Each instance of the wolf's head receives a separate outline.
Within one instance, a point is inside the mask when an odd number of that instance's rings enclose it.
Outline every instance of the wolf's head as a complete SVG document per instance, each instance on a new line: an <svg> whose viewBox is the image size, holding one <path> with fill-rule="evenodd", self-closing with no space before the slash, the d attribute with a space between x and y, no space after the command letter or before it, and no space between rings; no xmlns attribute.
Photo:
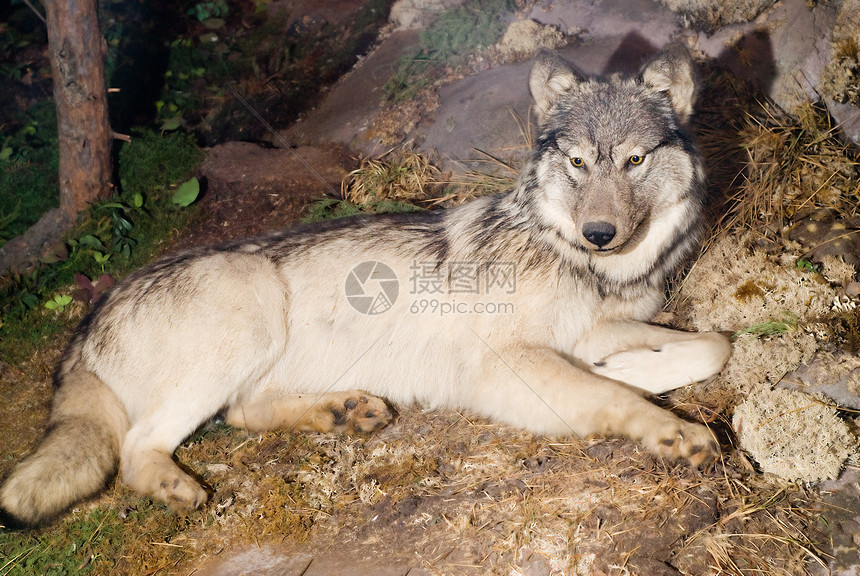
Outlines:
<svg viewBox="0 0 860 576"><path fill-rule="evenodd" d="M677 261L659 263L674 266L697 240L702 202L703 176L700 160L684 131L694 107L697 90L692 59L685 48L676 45L655 56L636 78L588 79L555 54L541 53L531 71L530 82L539 129L537 153L529 181L524 183L544 222L554 229L558 237L576 250L589 256L591 267L612 281L624 283L653 272L662 258L673 258ZM684 254L672 255L668 251L681 247Z"/></svg>

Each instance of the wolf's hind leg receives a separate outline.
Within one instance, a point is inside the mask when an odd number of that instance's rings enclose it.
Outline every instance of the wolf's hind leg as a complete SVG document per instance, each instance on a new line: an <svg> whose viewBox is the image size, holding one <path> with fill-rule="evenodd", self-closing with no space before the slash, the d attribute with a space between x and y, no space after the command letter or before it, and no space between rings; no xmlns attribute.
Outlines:
<svg viewBox="0 0 860 576"><path fill-rule="evenodd" d="M643 323L628 321L614 321L598 325L578 343L573 355L595 373L619 381L654 394L658 394L696 382L704 380L718 373L726 363L731 353L731 345L726 337L715 332L689 333Z"/></svg>
<svg viewBox="0 0 860 576"><path fill-rule="evenodd" d="M357 391L331 392L319 395L309 394L286 394L270 390L265 390L249 401L232 407L228 411L226 419L228 424L254 432L260 432L281 429L321 432L331 432L366 433L376 431L390 422L393 416L385 402L379 398Z"/></svg>
<svg viewBox="0 0 860 576"><path fill-rule="evenodd" d="M186 473L173 461L172 454L176 448L205 418L197 419L182 411L187 408L184 404L172 411L164 410L138 420L127 433L121 452L120 475L122 481L131 488L165 504L175 511L193 510L207 501L209 495L196 480Z"/></svg>

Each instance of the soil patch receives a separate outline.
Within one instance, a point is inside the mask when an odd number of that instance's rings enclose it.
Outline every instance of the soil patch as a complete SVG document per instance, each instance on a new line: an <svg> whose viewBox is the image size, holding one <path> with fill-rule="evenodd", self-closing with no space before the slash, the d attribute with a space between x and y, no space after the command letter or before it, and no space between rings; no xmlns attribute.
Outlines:
<svg viewBox="0 0 860 576"><path fill-rule="evenodd" d="M176 241L177 248L214 243L280 229L299 221L309 203L316 199L339 194L342 180L356 162L342 145L332 145L324 149L319 147L302 147L294 149L275 149L244 142L230 142L209 149L204 163L199 171L207 186L200 201L199 212L187 230L182 233Z"/></svg>

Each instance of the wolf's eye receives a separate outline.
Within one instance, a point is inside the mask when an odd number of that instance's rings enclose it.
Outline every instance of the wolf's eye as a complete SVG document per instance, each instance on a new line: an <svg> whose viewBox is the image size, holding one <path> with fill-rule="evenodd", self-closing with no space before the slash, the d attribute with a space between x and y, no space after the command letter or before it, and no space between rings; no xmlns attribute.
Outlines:
<svg viewBox="0 0 860 576"><path fill-rule="evenodd" d="M585 164L583 158L579 157L572 157L571 156L570 161L572 165L573 166L577 168L582 168Z"/></svg>
<svg viewBox="0 0 860 576"><path fill-rule="evenodd" d="M631 165L639 165L643 163L646 156L642 155L631 155L628 160Z"/></svg>

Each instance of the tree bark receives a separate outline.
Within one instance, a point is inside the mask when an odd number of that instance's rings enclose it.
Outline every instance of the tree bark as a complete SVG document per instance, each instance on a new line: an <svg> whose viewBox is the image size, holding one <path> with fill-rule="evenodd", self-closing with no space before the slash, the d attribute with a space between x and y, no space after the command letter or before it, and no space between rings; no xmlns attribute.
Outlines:
<svg viewBox="0 0 860 576"><path fill-rule="evenodd" d="M60 209L72 217L95 200L109 196L112 171L111 166L111 131L108 118L107 97L104 76L104 60L107 48L98 24L96 0L46 0L45 4L51 68L58 123L59 157Z"/></svg>

